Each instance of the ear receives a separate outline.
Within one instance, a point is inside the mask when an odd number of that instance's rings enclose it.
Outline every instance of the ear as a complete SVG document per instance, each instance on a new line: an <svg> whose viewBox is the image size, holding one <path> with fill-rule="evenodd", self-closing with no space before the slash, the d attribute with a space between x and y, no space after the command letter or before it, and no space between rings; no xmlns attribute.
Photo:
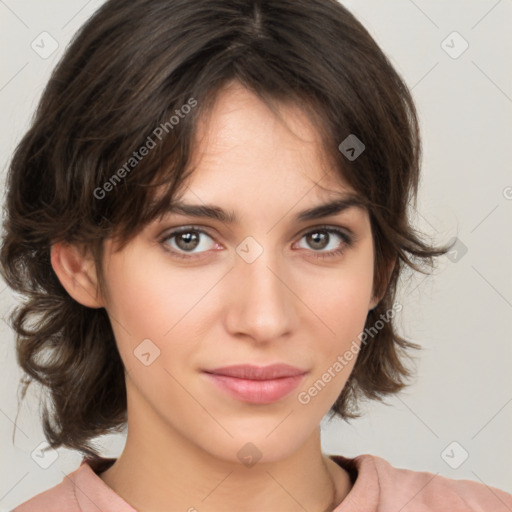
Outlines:
<svg viewBox="0 0 512 512"><path fill-rule="evenodd" d="M372 294L372 298L369 304L368 310L374 309L382 299L384 296L396 263L396 259L392 259L389 263L385 271L384 282L385 284L382 288L382 292L378 297Z"/></svg>
<svg viewBox="0 0 512 512"><path fill-rule="evenodd" d="M94 261L88 250L83 247L75 245L62 243L54 243L51 248L51 264L59 280L70 296L83 305L92 308L99 308L104 306L102 299L97 289L97 278Z"/></svg>

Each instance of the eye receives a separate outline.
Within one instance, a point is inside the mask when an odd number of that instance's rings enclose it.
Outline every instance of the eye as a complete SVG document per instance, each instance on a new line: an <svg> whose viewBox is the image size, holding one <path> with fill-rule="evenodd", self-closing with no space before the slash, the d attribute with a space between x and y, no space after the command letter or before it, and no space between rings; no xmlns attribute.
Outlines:
<svg viewBox="0 0 512 512"><path fill-rule="evenodd" d="M203 230L196 228L185 227L178 230L176 230L164 236L160 241L165 250L172 252L175 256L179 257L188 258L197 256L201 253L207 251L216 245L212 238Z"/></svg>
<svg viewBox="0 0 512 512"><path fill-rule="evenodd" d="M166 235L159 242L163 248L174 256L189 259L200 257L206 252L218 246L211 236L203 230L195 227L185 226ZM343 231L334 227L320 226L305 233L301 236L301 240L304 239L309 247L302 247L300 248L311 249L314 257L323 258L329 258L339 256L348 248L353 245L353 241L352 237Z"/></svg>
<svg viewBox="0 0 512 512"><path fill-rule="evenodd" d="M302 235L301 240L304 239L309 246L308 248L313 249L314 255L315 257L324 258L335 257L340 255L348 248L352 246L353 240L348 234L338 228L330 227L318 227Z"/></svg>

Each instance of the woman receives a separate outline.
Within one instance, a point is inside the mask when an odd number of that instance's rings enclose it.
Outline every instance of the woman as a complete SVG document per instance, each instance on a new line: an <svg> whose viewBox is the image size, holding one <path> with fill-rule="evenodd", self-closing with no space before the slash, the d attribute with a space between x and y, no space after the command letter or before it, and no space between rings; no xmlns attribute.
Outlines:
<svg viewBox="0 0 512 512"><path fill-rule="evenodd" d="M10 168L1 259L3 275L11 287L29 298L13 315L19 363L30 378L48 387L52 402L42 418L48 444L78 450L85 455L81 466L58 485L18 505L16 512L36 510L197 511L240 510L248 511L511 510L512 496L476 482L450 480L427 473L394 468L382 458L366 454L353 459L321 453L319 421L328 413L347 419L356 416L360 397L379 399L402 389L410 373L404 360L416 345L396 334L393 322L397 279L407 266L419 271L448 248L428 246L411 226L407 208L416 195L419 175L420 143L415 107L406 86L366 30L346 9L333 0L218 1L110 0L81 28L47 85L33 124L17 149ZM93 438L128 426L126 446L118 459L103 459L91 443Z"/></svg>

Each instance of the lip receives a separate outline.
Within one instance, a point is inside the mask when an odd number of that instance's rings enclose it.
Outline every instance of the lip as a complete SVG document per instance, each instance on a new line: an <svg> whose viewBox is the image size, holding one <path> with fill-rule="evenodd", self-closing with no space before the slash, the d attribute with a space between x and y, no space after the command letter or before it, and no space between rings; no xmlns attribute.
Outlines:
<svg viewBox="0 0 512 512"><path fill-rule="evenodd" d="M229 395L241 401L256 404L269 404L281 400L300 384L307 371L285 364L276 364L262 367L251 365L236 365L203 371L208 379Z"/></svg>
<svg viewBox="0 0 512 512"><path fill-rule="evenodd" d="M204 370L208 373L242 379L257 380L269 380L287 377L292 377L306 373L306 371L290 365L281 363L264 366L260 366L248 364L244 364L222 367L210 370Z"/></svg>

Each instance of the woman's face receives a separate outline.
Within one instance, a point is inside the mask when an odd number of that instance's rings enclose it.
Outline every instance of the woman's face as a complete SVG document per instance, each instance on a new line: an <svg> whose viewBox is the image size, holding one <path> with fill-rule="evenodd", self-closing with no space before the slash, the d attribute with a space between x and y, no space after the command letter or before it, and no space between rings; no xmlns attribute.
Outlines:
<svg viewBox="0 0 512 512"><path fill-rule="evenodd" d="M120 354L126 368L129 434L137 431L154 440L171 435L225 461L240 461L247 453L268 462L288 456L309 440L341 391L356 361L343 356L348 350L353 353L369 309L373 307L372 292L374 251L368 213L356 205L315 218L300 218L301 213L339 199L352 191L326 166L313 128L299 109L282 107L283 117L295 134L288 130L258 98L234 83L220 95L207 126L201 125L195 171L179 199L180 203L226 212L236 218L231 221L175 211L149 225L119 253L112 252L111 240L107 244L105 273L110 296L106 308L111 319ZM299 377L248 382L232 377L214 377L206 371L233 365L264 365L288 364L303 372Z"/></svg>

